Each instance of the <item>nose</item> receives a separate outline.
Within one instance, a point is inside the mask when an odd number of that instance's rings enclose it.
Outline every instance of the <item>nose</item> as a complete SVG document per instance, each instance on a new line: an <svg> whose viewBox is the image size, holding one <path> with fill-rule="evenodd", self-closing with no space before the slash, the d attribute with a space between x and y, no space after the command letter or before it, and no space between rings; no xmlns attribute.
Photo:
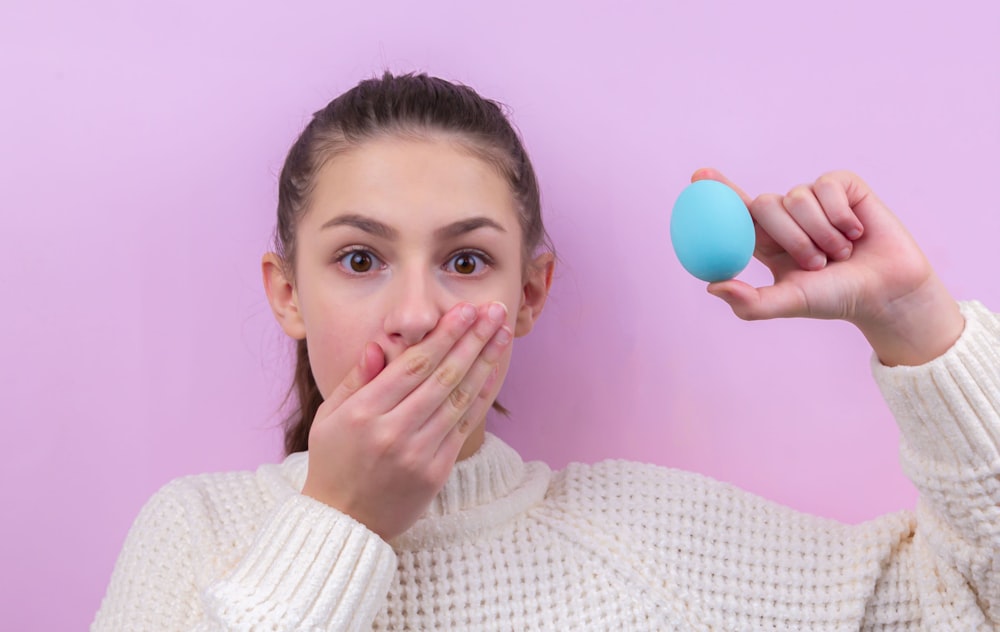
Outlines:
<svg viewBox="0 0 1000 632"><path fill-rule="evenodd" d="M408 347L419 342L434 328L445 311L441 306L444 302L443 289L438 287L434 281L423 274L408 274L394 278L392 296L384 321L384 330L390 340Z"/></svg>

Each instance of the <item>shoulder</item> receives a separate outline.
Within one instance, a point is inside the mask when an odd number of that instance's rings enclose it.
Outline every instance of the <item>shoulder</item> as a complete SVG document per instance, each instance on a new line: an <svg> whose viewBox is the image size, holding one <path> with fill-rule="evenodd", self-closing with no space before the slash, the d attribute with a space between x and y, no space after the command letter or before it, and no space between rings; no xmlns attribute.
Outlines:
<svg viewBox="0 0 1000 632"><path fill-rule="evenodd" d="M201 538L211 533L228 533L231 538L238 533L255 531L254 525L278 504L301 489L307 458L305 453L292 454L281 463L261 465L255 470L209 473L179 477L162 486L145 504L136 520L133 529L149 528L182 530Z"/></svg>
<svg viewBox="0 0 1000 632"><path fill-rule="evenodd" d="M549 492L552 502L562 504L567 510L589 514L592 521L601 521L608 527L633 531L666 530L675 534L687 533L699 537L765 536L780 533L787 535L798 533L806 538L824 533L833 538L845 537L848 531L859 532L848 524L798 511L725 482L697 473L655 465L622 460L607 460L592 465L573 463L555 475ZM901 512L870 523L868 527L877 530L905 531L911 528L911 517Z"/></svg>
<svg viewBox="0 0 1000 632"><path fill-rule="evenodd" d="M554 495L573 501L583 501L594 504L594 509L619 505L633 505L639 501L669 501L683 503L689 500L703 501L713 499L726 501L749 494L731 485L696 473L650 464L624 460L614 459L591 464L572 463L554 476L552 491Z"/></svg>

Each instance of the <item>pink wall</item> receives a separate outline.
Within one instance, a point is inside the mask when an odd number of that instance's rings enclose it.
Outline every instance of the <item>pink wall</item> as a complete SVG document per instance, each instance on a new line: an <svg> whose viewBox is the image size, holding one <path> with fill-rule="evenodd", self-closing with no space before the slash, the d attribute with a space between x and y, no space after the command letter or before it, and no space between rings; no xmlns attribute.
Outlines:
<svg viewBox="0 0 1000 632"><path fill-rule="evenodd" d="M549 224L563 261L551 303L537 333L520 342L503 400L516 414L493 428L528 456L553 463L623 457L695 469L804 510L855 522L914 504L914 493L897 468L895 428L869 377L867 345L848 325L823 322L743 323L680 269L667 245L668 208L693 169L708 163L722 168L750 191L783 190L835 167L860 171L905 220L958 297L978 297L1000 311L996 269L1000 132L1000 4L984 0L923 9L910 2L814 4L789 1L760 3L632 2L501 3L488 10L470 2L296 3L294 12L272 2L34 3L0 9L0 183L4 250L0 377L3 429L0 609L6 629L82 629L97 607L122 540L140 505L163 483L180 474L250 467L280 457L276 410L286 381L288 349L266 306L257 271L272 226L276 173L294 134L325 100L383 68L420 69L468 83L510 105L538 165Z"/></svg>

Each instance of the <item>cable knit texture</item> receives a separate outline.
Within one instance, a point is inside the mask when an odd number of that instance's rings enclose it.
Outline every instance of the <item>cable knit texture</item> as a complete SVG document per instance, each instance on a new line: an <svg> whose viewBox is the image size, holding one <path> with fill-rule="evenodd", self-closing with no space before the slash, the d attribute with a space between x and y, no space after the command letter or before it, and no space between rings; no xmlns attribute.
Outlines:
<svg viewBox="0 0 1000 632"><path fill-rule="evenodd" d="M958 342L944 355L923 366L886 368L873 359L872 371L900 426L902 467L921 492L918 508L853 526L802 514L697 474L623 461L571 466L554 474L542 463L524 463L510 447L491 434L476 455L457 464L444 489L412 529L388 544L351 518L300 494L309 458L304 452L251 472L195 476L168 483L143 508L126 540L92 630L727 630L922 630L967 632L1000 629L1000 320L976 302L961 305L968 324Z"/></svg>

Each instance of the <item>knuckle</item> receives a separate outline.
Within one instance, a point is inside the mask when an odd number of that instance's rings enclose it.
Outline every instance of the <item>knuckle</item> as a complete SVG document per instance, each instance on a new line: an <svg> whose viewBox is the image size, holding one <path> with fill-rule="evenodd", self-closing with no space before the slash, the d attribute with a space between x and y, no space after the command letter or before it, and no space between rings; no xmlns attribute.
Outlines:
<svg viewBox="0 0 1000 632"><path fill-rule="evenodd" d="M442 386L449 389L453 388L458 384L462 374L454 367L447 365L442 365L434 374L436 381Z"/></svg>
<svg viewBox="0 0 1000 632"><path fill-rule="evenodd" d="M387 457L393 454L396 448L396 436L386 429L374 433L371 440L373 449L376 454L381 457Z"/></svg>
<svg viewBox="0 0 1000 632"><path fill-rule="evenodd" d="M810 214L817 200L812 191L791 191L782 201L783 208L795 217L801 217L805 214Z"/></svg>
<svg viewBox="0 0 1000 632"><path fill-rule="evenodd" d="M832 189L837 187L838 180L836 176L836 172L827 172L820 176L816 181L814 186L823 189Z"/></svg>
<svg viewBox="0 0 1000 632"><path fill-rule="evenodd" d="M428 356L421 354L416 354L407 359L405 365L405 369L407 374L415 377L422 378L426 377L430 371L432 366L431 360Z"/></svg>
<svg viewBox="0 0 1000 632"><path fill-rule="evenodd" d="M344 379L335 392L336 397L345 399L360 389L363 385L361 377L356 371L351 371Z"/></svg>
<svg viewBox="0 0 1000 632"><path fill-rule="evenodd" d="M461 411L466 409L470 405L474 398L474 395L469 391L459 386L451 391L448 397L451 406L455 409Z"/></svg>
<svg viewBox="0 0 1000 632"><path fill-rule="evenodd" d="M790 238L787 250L794 255L805 258L816 255L816 246L808 236L803 234Z"/></svg>
<svg viewBox="0 0 1000 632"><path fill-rule="evenodd" d="M760 195L751 202L751 208L759 210L770 208L778 204L780 204L781 196L773 193L766 193Z"/></svg>
<svg viewBox="0 0 1000 632"><path fill-rule="evenodd" d="M418 452L413 449L403 451L399 456L398 461L399 467L406 473L416 476L420 476L424 471L422 460Z"/></svg>
<svg viewBox="0 0 1000 632"><path fill-rule="evenodd" d="M806 201L812 196L812 192L810 188L803 185L798 185L790 190L785 197L790 203L800 203Z"/></svg>
<svg viewBox="0 0 1000 632"><path fill-rule="evenodd" d="M482 385L476 395L476 400L485 400L490 397L492 388L496 382L496 372L495 369Z"/></svg>
<svg viewBox="0 0 1000 632"><path fill-rule="evenodd" d="M372 415L363 406L354 406L345 411L345 424L352 429L361 427L367 424L372 417Z"/></svg>
<svg viewBox="0 0 1000 632"><path fill-rule="evenodd" d="M839 237L838 233L831 229L828 228L811 237L817 247L825 251L827 251L842 246L841 238Z"/></svg>
<svg viewBox="0 0 1000 632"><path fill-rule="evenodd" d="M847 209L837 209L828 212L828 218L831 224L841 231L845 232L855 227L855 218L851 211Z"/></svg>
<svg viewBox="0 0 1000 632"><path fill-rule="evenodd" d="M820 178L835 184L843 180L859 179L856 173L850 170L841 169L839 170L834 170L824 173Z"/></svg>
<svg viewBox="0 0 1000 632"><path fill-rule="evenodd" d="M850 219L850 213L848 209L836 207L831 208L823 207L829 221L836 226L837 224L841 224Z"/></svg>
<svg viewBox="0 0 1000 632"><path fill-rule="evenodd" d="M472 328L473 334L480 343L484 345L489 341L493 334L493 328L487 323L481 323Z"/></svg>

